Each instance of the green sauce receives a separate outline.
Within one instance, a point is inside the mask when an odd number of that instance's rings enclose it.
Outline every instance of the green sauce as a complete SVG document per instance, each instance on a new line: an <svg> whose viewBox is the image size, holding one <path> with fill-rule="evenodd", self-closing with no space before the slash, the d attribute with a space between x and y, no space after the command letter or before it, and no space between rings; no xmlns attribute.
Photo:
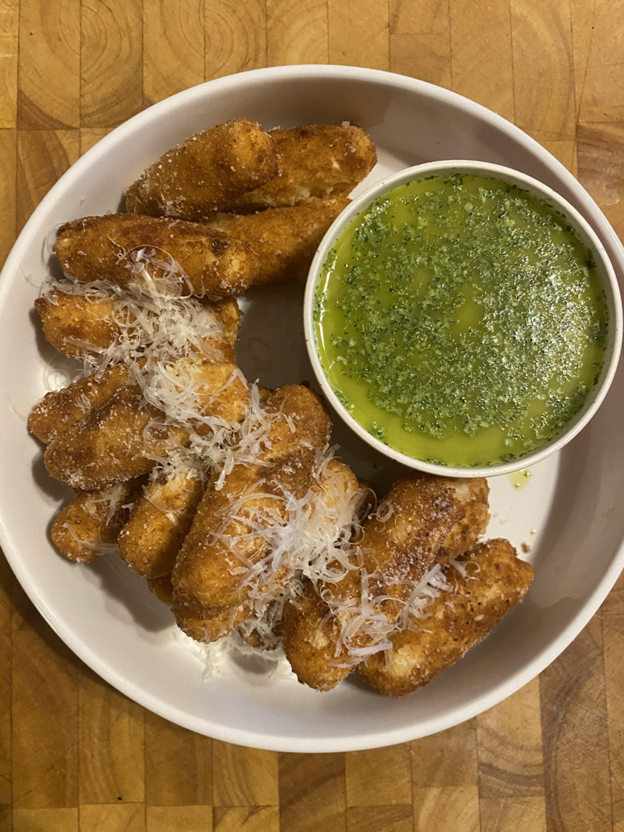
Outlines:
<svg viewBox="0 0 624 832"><path fill-rule="evenodd" d="M377 199L347 227L326 259L316 290L314 321L318 353L327 378L342 403L362 427L395 450L420 460L461 467L490 465L520 457L552 439L580 409L599 378L604 359L608 325L607 302L590 253L564 218L544 201L499 180L458 174L413 181Z"/></svg>

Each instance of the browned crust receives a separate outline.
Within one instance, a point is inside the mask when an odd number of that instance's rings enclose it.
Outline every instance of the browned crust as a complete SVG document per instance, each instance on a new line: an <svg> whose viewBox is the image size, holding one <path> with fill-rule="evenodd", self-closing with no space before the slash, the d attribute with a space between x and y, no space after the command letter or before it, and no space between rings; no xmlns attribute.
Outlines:
<svg viewBox="0 0 624 832"><path fill-rule="evenodd" d="M218 614L241 605L249 594L249 588L239 586L241 576L231 571L241 567L241 561L229 548L218 535L225 523L224 533L228 535L249 534L249 527L243 521L225 520L231 512L231 502L243 494L256 492L260 495L247 503L248 509L266 513L272 510L278 516L286 511L281 497L285 489L300 500L312 485L316 453L327 444L331 427L329 417L318 396L307 388L299 385L289 385L270 395L264 407L269 414L282 414L271 425L268 442L259 464L247 466L242 464L236 465L218 491L213 483L209 485L196 514L190 531L181 549L173 571L173 582L176 592L190 607L209 608ZM260 539L252 538L244 543L246 556L254 563L264 557L266 544Z"/></svg>
<svg viewBox="0 0 624 832"><path fill-rule="evenodd" d="M112 297L104 298L89 298L60 291L56 291L52 302L40 297L35 302L35 307L41 318L43 331L47 341L60 352L69 357L82 357L85 353L96 352L109 347L118 340L122 330L119 320L120 301ZM208 311L212 311L217 321L223 328L222 339L232 347L236 343L241 317L241 313L235 298L226 298L216 301L203 299L202 304ZM81 344L73 343L77 339L81 340ZM96 349L90 350L90 345Z"/></svg>
<svg viewBox="0 0 624 832"><path fill-rule="evenodd" d="M70 294L55 290L52 302L42 298L36 299L34 305L41 318L43 331L47 341L60 352L69 357L79 357L89 351L87 346L72 342L80 341L97 348L104 349L113 343L118 332L118 327L113 320L114 301L110 298L89 299L83 296Z"/></svg>
<svg viewBox="0 0 624 832"><path fill-rule="evenodd" d="M129 188L126 195L126 205L129 212L199 221L233 203L245 193L260 186L277 175L278 167L274 143L257 122L244 118L224 123L190 137L165 153L140 176Z"/></svg>
<svg viewBox="0 0 624 832"><path fill-rule="evenodd" d="M353 668L352 664L347 662L347 657L336 650L340 634L340 621L334 616L330 615L329 607L321 598L311 582L306 581L301 596L285 604L283 620L284 632L283 644L285 653L299 681L315 689L324 691L332 689L341 681L349 675Z"/></svg>
<svg viewBox="0 0 624 832"><path fill-rule="evenodd" d="M137 501L127 522L119 534L119 548L122 559L137 573L149 578L161 577L171 573L177 554L192 523L194 513L202 496L204 488L201 478L183 472L168 479L162 478L151 483L146 487L144 495Z"/></svg>
<svg viewBox="0 0 624 832"><path fill-rule="evenodd" d="M452 526L462 518L464 511L449 487L433 478L414 475L397 482L365 523L361 549L364 570L367 574L370 598L376 614L383 614L390 624L397 620L416 582L424 575ZM317 689L328 690L345 678L356 663L345 648L337 649L337 640L344 621L329 616L329 606L313 596L314 589L308 588L303 599L286 605L284 616L284 651L300 681ZM343 601L360 599L362 592L362 570L349 571L337 584L320 584L318 590L329 598ZM353 639L352 647L365 648L375 643L371 636L362 634Z"/></svg>
<svg viewBox="0 0 624 832"><path fill-rule="evenodd" d="M485 533L490 520L489 503L489 486L486 478L437 478L454 490L456 498L465 509L465 516L453 526L436 556L436 560L443 564L464 554L475 546L481 536Z"/></svg>
<svg viewBox="0 0 624 832"><path fill-rule="evenodd" d="M161 259L166 259L165 252L181 266L196 294L224 297L242 294L256 278L259 267L257 256L246 243L210 228L194 223L130 214L113 214L104 216L87 217L70 222L60 228L55 250L56 254L66 274L76 281L108 280L122 287L138 279L131 269L133 255L140 249L154 249ZM150 270L158 277L158 272L150 266Z"/></svg>
<svg viewBox="0 0 624 832"><path fill-rule="evenodd" d="M162 603L171 608L173 604L173 588L170 573L157 578L147 578L147 583L150 590Z"/></svg>
<svg viewBox="0 0 624 832"><path fill-rule="evenodd" d="M120 484L116 498L111 507L111 498L114 494L113 487L96 491L82 492L76 495L73 501L59 512L52 524L51 536L58 550L69 559L79 563L88 563L98 556L98 551L92 547L98 544L115 544L121 529L128 515L126 504L132 500L140 486L135 480Z"/></svg>
<svg viewBox="0 0 624 832"><path fill-rule="evenodd" d="M107 369L100 377L93 375L74 381L66 388L48 393L32 410L28 419L29 430L43 442L48 443L64 430L85 418L92 409L96 409L104 405L116 391L123 387L128 379L129 371L126 365L121 364Z"/></svg>
<svg viewBox="0 0 624 832"><path fill-rule="evenodd" d="M312 199L295 207L277 208L243 216L222 214L209 222L210 227L224 232L248 244L258 254L259 268L253 281L254 285L262 285L305 280L316 250L328 228L349 203L349 199L336 199L326 200Z"/></svg>
<svg viewBox="0 0 624 832"><path fill-rule="evenodd" d="M347 196L353 188L367 176L376 163L376 153L374 145L369 136L358 126L312 125L286 129L275 129L269 133L277 155L280 171L278 175L262 186L241 196L230 204L227 209L236 212L257 210L295 205L311 197L324 199Z"/></svg>
<svg viewBox="0 0 624 832"><path fill-rule="evenodd" d="M54 438L44 453L44 461L50 475L65 484L78 490L93 490L146 473L156 465L152 455L165 457L174 443L187 444L190 436L185 428L171 425L150 429L150 439L145 438L145 431L153 420L162 423L163 415L161 411L145 402L138 385L129 385L115 392L102 407L94 410L83 420L73 424ZM205 403L203 410L205 415L221 416L228 421L238 421L243 418L248 405L249 389L238 373L226 389L222 389L237 369L236 365L228 362L215 363L201 359L183 359L181 375L190 374L202 380ZM215 390L222 390L217 397L212 395Z"/></svg>
<svg viewBox="0 0 624 832"><path fill-rule="evenodd" d="M522 601L534 577L534 570L529 564L519 559L513 546L507 540L495 539L477 545L463 562L469 574L469 578L465 578L451 566L445 572L452 588L433 600L427 611L428 616L422 629L417 631L405 630L392 636L392 650L371 656L359 667L359 674L377 690L385 695L402 696L426 684L437 674L457 661L473 646L483 639L512 607Z"/></svg>

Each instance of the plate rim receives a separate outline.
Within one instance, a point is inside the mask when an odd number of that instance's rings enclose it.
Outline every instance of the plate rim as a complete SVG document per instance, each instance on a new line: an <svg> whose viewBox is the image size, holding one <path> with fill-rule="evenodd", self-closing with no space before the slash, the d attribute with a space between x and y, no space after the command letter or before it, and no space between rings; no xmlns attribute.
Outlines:
<svg viewBox="0 0 624 832"><path fill-rule="evenodd" d="M424 737L460 724L502 701L537 676L568 647L599 609L624 567L624 538L590 598L558 637L524 666L498 685L447 715L434 716L413 730L408 726L342 738L322 737L296 738L249 731L213 723L209 717L196 717L175 706L164 703L150 692L129 681L95 653L49 606L12 543L3 508L0 502L0 545L17 580L46 622L79 659L105 680L129 698L166 719L200 734L231 743L272 751L326 753L363 750L391 745ZM99 155L103 155L142 122L148 123L170 107L172 101L179 103L202 97L204 90L250 85L289 78L309 79L322 78L382 83L442 101L485 120L522 145L547 166L554 169L582 204L587 220L599 236L606 234L614 250L613 264L621 284L624 273L624 248L611 225L599 207L579 181L554 156L520 128L498 114L460 94L421 80L386 71L348 66L303 64L255 69L204 82L175 94L147 108L115 128L82 156L59 178L35 209L14 243L0 275L0 315L5 307L9 287L18 274L22 253L32 246L39 219L57 199L57 194L69 186Z"/></svg>

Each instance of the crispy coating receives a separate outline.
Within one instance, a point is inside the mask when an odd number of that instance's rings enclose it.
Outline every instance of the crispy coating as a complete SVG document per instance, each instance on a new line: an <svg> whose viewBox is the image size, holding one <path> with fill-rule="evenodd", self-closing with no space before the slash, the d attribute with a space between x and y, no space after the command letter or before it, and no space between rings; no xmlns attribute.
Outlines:
<svg viewBox="0 0 624 832"><path fill-rule="evenodd" d="M224 123L190 137L168 151L142 173L138 180L131 185L126 194L126 205L129 212L199 221L233 203L243 194L262 185L277 175L278 167L274 143L257 122L243 118Z"/></svg>
<svg viewBox="0 0 624 832"><path fill-rule="evenodd" d="M233 347L236 343L238 336L242 315L239 305L235 298L226 298L214 302L204 299L203 303L214 312L215 317L222 327L222 336L227 343Z"/></svg>
<svg viewBox="0 0 624 832"><path fill-rule="evenodd" d="M438 480L453 489L459 502L465 509L465 516L457 523L452 528L436 556L437 562L445 564L451 559L456 558L464 554L475 546L480 536L485 533L490 519L489 506L489 486L486 478L447 478L439 477Z"/></svg>
<svg viewBox="0 0 624 832"><path fill-rule="evenodd" d="M132 384L118 390L102 407L92 411L85 419L72 425L54 438L44 453L44 462L51 476L77 490L95 489L147 473L155 464L155 457L166 457L175 445L188 445L189 433L185 428L164 423L164 414L157 408L145 401L138 385ZM244 418L249 399L249 390L235 364L188 358L180 361L180 388L191 380L202 385L195 390L196 398L201 401L204 416L219 416L229 421L238 421Z"/></svg>
<svg viewBox="0 0 624 832"><path fill-rule="evenodd" d="M69 357L79 357L89 350L87 345L102 349L113 343L119 329L112 316L115 308L115 303L112 298L92 298L55 291L52 302L41 297L36 299L34 305L41 318L43 331L47 341L60 352Z"/></svg>
<svg viewBox="0 0 624 832"><path fill-rule="evenodd" d="M257 253L259 260L259 269L253 281L254 285L262 285L305 280L316 250L328 228L349 203L347 199L338 198L326 200L311 199L299 206L271 209L253 214L241 216L222 214L209 222L210 227L224 232L245 242Z"/></svg>
<svg viewBox="0 0 624 832"><path fill-rule="evenodd" d="M188 635L199 640L212 641L224 636L237 626L241 636L247 643L260 649L273 649L281 639L283 598L269 604L261 620L255 617L253 606L245 601L220 612L212 607L201 607L195 603L186 604L182 595L176 595L176 614L181 626ZM319 480L311 485L312 490L321 499L309 520L310 528L314 529L323 523L329 514L345 505L350 506L354 513L358 508L362 490L358 480L349 467L338 459L332 459L322 471ZM287 571L279 571L270 578L279 589L286 588L286 583L290 578ZM272 636L263 621L271 621Z"/></svg>
<svg viewBox="0 0 624 832"><path fill-rule="evenodd" d="M392 636L392 647L389 651L372 655L358 667L361 677L384 695L399 696L409 693L426 684L438 673L456 662L473 646L483 639L512 607L522 601L534 577L534 570L529 564L519 559L513 546L507 540L495 539L479 544L463 561L468 578L450 566L445 573L452 588L433 599L427 611L428 616L422 630L404 630Z"/></svg>
<svg viewBox="0 0 624 832"><path fill-rule="evenodd" d="M252 283L258 274L259 264L256 255L246 243L210 228L193 223L131 214L112 214L104 216L87 217L70 222L61 227L56 244L55 252L67 276L76 281L108 280L123 288L141 278L141 269L137 264L138 253L153 254L160 261L168 261L167 255L179 264L186 275L195 294L226 297L242 294ZM157 266L147 263L146 268L155 278L162 274Z"/></svg>
<svg viewBox="0 0 624 832"><path fill-rule="evenodd" d="M121 364L108 368L99 376L91 375L73 382L66 388L48 393L32 410L28 419L29 430L39 439L46 444L50 442L62 431L85 418L91 410L102 407L112 396L117 391L126 384L130 372L126 365Z"/></svg>
<svg viewBox="0 0 624 832"><path fill-rule="evenodd" d="M261 187L243 195L230 205L227 210L240 212L295 205L311 197L324 199L347 196L353 188L367 176L376 163L376 150L370 138L361 128L353 126L314 125L288 129L275 129L269 133L277 153L280 173Z"/></svg>
<svg viewBox="0 0 624 832"><path fill-rule="evenodd" d="M121 529L128 515L127 505L138 493L139 483L133 480L99 490L78 493L72 502L61 510L52 524L51 535L58 550L68 558L78 563L89 563L96 557L106 551L107 547L116 543Z"/></svg>
<svg viewBox="0 0 624 832"><path fill-rule="evenodd" d="M132 314L128 308L123 308L121 302L113 297L105 298L90 298L56 290L53 303L41 297L35 301L35 306L40 316L45 337L58 351L69 357L81 357L84 353L98 352L107 348L119 340L122 330L119 320L127 319L130 324L133 319ZM241 315L237 302L234 298L227 298L218 301L202 300L208 314L213 313L217 321L222 326L222 339L232 347L236 343ZM90 346L97 348L91 351Z"/></svg>
<svg viewBox="0 0 624 832"><path fill-rule="evenodd" d="M211 610L204 611L187 605L174 593L173 610L178 627L188 636L194 640L207 643L214 642L226 636L236 628L251 615L250 607L245 604L216 613Z"/></svg>
<svg viewBox="0 0 624 832"><path fill-rule="evenodd" d="M157 578L147 578L147 583L150 590L162 603L171 608L173 604L173 588L170 573Z"/></svg>
<svg viewBox="0 0 624 832"><path fill-rule="evenodd" d="M331 428L330 419L318 396L307 388L299 385L289 385L270 395L264 409L272 418L267 441L256 465L236 464L218 491L214 482L209 484L178 557L173 572L173 582L176 592L187 604L200 608L210 608L215 615L243 604L251 591L249 584L241 585L241 567L248 568L257 563L267 554L267 542L260 534L253 534L251 519L268 527L286 522L286 508L282 497L285 490L298 499L302 499L312 485L316 453L327 444ZM249 498L232 514L232 504L242 496L255 494L259 496ZM229 542L238 537L235 552Z"/></svg>
<svg viewBox="0 0 624 832"><path fill-rule="evenodd" d="M341 632L348 632L360 613L368 622L383 615L389 626L396 622L414 586L424 575L450 530L463 516L465 510L455 496L454 490L432 478L413 475L396 483L363 525L364 534L360 543L354 547L354 562L362 566L350 571L337 583L319 584L318 591L325 600L318 595L315 587L309 584L301 598L286 605L284 613L284 651L300 681L316 689L329 690L350 673L357 661L341 639ZM351 650L361 650L379 642L382 637L373 631L354 633L349 639ZM338 615L329 614L329 603L345 605ZM365 607L362 602L364 576L366 580L368 602Z"/></svg>
<svg viewBox="0 0 624 832"><path fill-rule="evenodd" d="M175 593L170 573L157 578L147 578L148 586L155 596L170 608L174 614L177 626L188 636L196 641L208 643L216 641L232 632L250 613L246 607L234 608L215 615L209 611L203 612L187 607L184 603Z"/></svg>
<svg viewBox="0 0 624 832"><path fill-rule="evenodd" d="M177 554L191 525L194 513L205 489L202 480L193 472L182 472L167 479L162 477L148 484L143 495L136 503L128 521L119 534L119 548L122 559L136 572L149 578L157 578L171 573Z"/></svg>
<svg viewBox="0 0 624 832"><path fill-rule="evenodd" d="M237 624L249 615L249 611L245 608L236 608L217 615L213 615L188 608L175 594L170 573L157 578L147 578L148 587L156 597L170 608L174 614L177 626L188 636L196 641L208 643L216 641L227 635L239 625Z"/></svg>

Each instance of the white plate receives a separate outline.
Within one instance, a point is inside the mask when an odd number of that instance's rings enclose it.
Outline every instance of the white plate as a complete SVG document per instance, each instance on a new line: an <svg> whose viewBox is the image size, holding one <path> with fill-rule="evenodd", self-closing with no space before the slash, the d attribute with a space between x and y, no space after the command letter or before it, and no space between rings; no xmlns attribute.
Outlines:
<svg viewBox="0 0 624 832"><path fill-rule="evenodd" d="M0 424L0 514L2 546L20 582L50 625L87 664L125 694L166 718L201 733L238 744L289 751L344 751L398 743L448 728L499 702L538 674L569 644L598 608L624 566L624 445L621 434L624 403L624 371L620 369L608 397L593 422L565 450L534 467L527 489L515 491L506 476L491 481L493 518L488 533L507 537L516 545L529 544L537 576L528 596L479 647L421 691L401 699L385 699L350 679L330 693L317 693L300 685L282 666L270 677L262 666L244 666L228 660L221 676L204 681L197 653L175 637L171 614L150 594L143 581L115 558L102 558L90 567L73 566L54 551L47 534L52 517L69 493L47 477L41 458L41 446L26 433L25 416L45 391L44 380L53 352L43 341L31 308L47 266L41 247L47 232L63 220L118 209L122 190L163 151L191 133L230 118L249 115L267 127L350 120L368 129L378 148L379 162L364 186L390 172L428 160L460 158L494 162L521 170L553 187L581 211L602 239L622 284L624 253L611 227L584 189L550 154L508 122L461 97L425 83L377 71L339 67L305 66L253 71L204 84L158 104L118 128L83 157L46 196L23 231L5 266L0 287ZM302 286L254 291L243 303L246 310L238 356L244 373L271 386L312 378L302 334ZM399 471L346 431L337 418L334 439L345 447L343 456L359 474L387 486Z"/></svg>

